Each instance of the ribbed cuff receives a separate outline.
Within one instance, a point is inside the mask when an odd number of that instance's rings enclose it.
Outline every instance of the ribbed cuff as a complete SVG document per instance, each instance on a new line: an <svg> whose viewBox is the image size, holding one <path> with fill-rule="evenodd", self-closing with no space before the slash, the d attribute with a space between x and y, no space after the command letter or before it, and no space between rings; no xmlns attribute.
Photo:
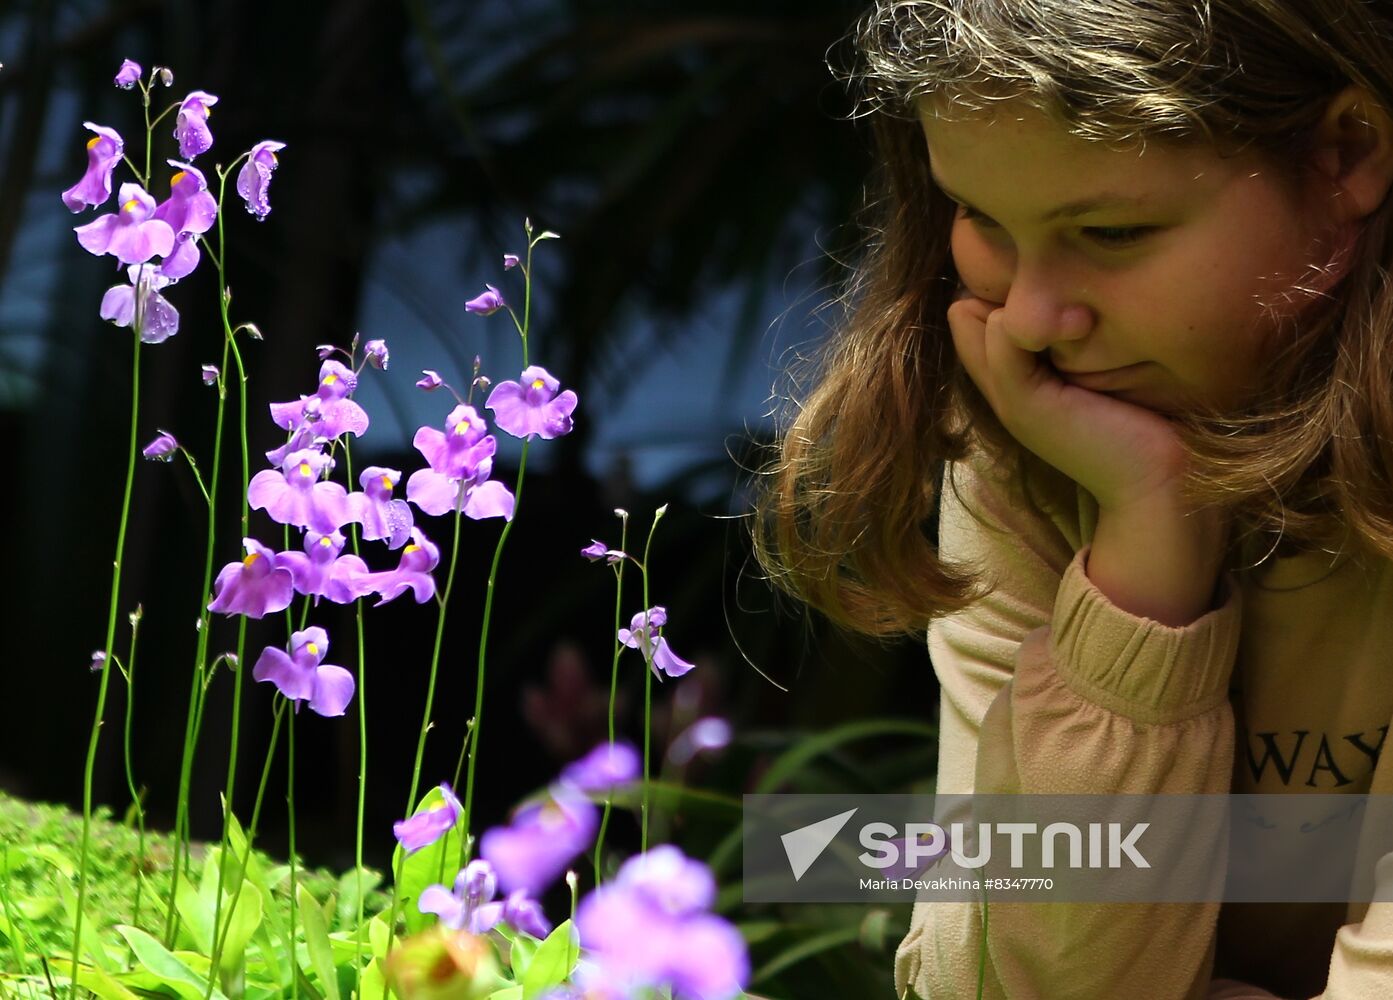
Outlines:
<svg viewBox="0 0 1393 1000"><path fill-rule="evenodd" d="M1091 545L1078 551L1062 576L1054 606L1049 649L1058 674L1078 695L1115 713L1149 724L1170 724L1207 712L1226 700L1229 679L1235 662L1241 622L1241 592L1229 575L1223 576L1223 603L1185 627L1173 627L1120 610L1087 578L1084 568Z"/></svg>

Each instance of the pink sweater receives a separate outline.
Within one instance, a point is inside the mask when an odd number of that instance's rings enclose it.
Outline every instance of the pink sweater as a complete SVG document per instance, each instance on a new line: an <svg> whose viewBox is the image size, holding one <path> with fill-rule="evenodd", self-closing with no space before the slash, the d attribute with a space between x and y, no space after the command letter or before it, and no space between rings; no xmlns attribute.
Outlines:
<svg viewBox="0 0 1393 1000"><path fill-rule="evenodd" d="M1091 495L1059 476L1038 492L1039 508L1014 494L1003 476L977 458L950 466L940 513L940 555L987 573L994 592L965 611L932 622L927 645L941 690L938 792L1068 794L1393 793L1393 754L1379 762L1393 712L1393 563L1318 552L1267 560L1259 569L1226 574L1220 605L1186 627L1174 628L1119 610L1091 584L1084 570L1098 512ZM992 903L984 997L1017 1000L1175 1000L1320 997L1329 1000L1393 1000L1393 904ZM895 960L897 995L911 989L924 1000L959 1000L976 996L982 913L977 903L919 903ZM1377 862L1378 896L1393 897L1393 853Z"/></svg>

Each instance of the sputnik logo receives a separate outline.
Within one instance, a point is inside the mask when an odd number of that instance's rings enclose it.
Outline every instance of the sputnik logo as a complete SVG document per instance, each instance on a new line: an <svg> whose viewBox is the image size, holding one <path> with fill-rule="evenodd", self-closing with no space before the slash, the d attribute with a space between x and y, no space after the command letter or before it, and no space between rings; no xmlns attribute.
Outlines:
<svg viewBox="0 0 1393 1000"><path fill-rule="evenodd" d="M782 835L781 840L795 880L799 881L808 869L817 859L856 812L857 807Z"/></svg>

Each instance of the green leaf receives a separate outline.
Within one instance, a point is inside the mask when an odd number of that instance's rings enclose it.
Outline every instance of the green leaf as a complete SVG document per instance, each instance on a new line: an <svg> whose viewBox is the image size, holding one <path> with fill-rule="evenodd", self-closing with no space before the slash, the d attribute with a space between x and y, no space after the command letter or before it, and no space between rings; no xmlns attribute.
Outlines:
<svg viewBox="0 0 1393 1000"><path fill-rule="evenodd" d="M355 995L354 1000L382 1000L386 986L380 959L374 958L368 965L362 975L358 992ZM395 992L388 992L384 994L389 997L396 997Z"/></svg>
<svg viewBox="0 0 1393 1000"><path fill-rule="evenodd" d="M541 942L522 932L505 933L504 929L507 925L499 925L496 929L507 937L510 943L509 954L509 963L515 980L521 981L533 959Z"/></svg>
<svg viewBox="0 0 1393 1000"><path fill-rule="evenodd" d="M336 967L333 960L332 949L320 904L314 898L301 884L298 891L299 912L312 967L319 979L326 1000L339 1000L339 994Z"/></svg>
<svg viewBox="0 0 1393 1000"><path fill-rule="evenodd" d="M119 972L119 966L107 951L90 916L84 913L80 952L91 956L95 963L108 973ZM76 893L66 878L60 876L53 880L68 920L68 926L73 926L76 920L77 906Z"/></svg>
<svg viewBox="0 0 1393 1000"><path fill-rule="evenodd" d="M79 967L77 977L78 984L91 992L102 1000L138 1000L137 994L111 977L99 968L84 965Z"/></svg>
<svg viewBox="0 0 1393 1000"><path fill-rule="evenodd" d="M356 926L359 894L358 887L358 875L359 869L355 868L342 875L338 883L338 901L336 919L336 926L340 929L348 929ZM379 873L365 867L361 869L362 894L364 898L382 883L382 875Z"/></svg>
<svg viewBox="0 0 1393 1000"><path fill-rule="evenodd" d="M524 996L523 987L515 985L504 988L489 995L489 1000L521 1000Z"/></svg>
<svg viewBox="0 0 1393 1000"><path fill-rule="evenodd" d="M406 856L399 843L393 855L393 872L398 873L397 880L405 925L408 933L415 933L431 925L437 918L428 914L422 914L415 905L420 894L428 885L440 883L450 885L459 869L458 862L461 846L460 823L462 816L448 833L432 844ZM434 787L423 796L412 816L441 805L444 799L438 787Z"/></svg>
<svg viewBox="0 0 1393 1000"><path fill-rule="evenodd" d="M800 962L826 951L845 946L857 941L860 932L858 927L834 929L821 934L799 940L793 945L779 954L753 973L751 983L758 983Z"/></svg>
<svg viewBox="0 0 1393 1000"><path fill-rule="evenodd" d="M160 942L138 928L127 925L117 925L116 929L128 943L144 970L153 975L162 983L168 986L184 1000L200 1000L209 995L209 984L206 978L198 975L181 959L166 949ZM211 995L218 1000L226 1000L222 992L214 988Z"/></svg>
<svg viewBox="0 0 1393 1000"><path fill-rule="evenodd" d="M380 914L370 921L368 927L368 936L373 956L380 959L385 958L389 940L389 928L385 917Z"/></svg>
<svg viewBox="0 0 1393 1000"><path fill-rule="evenodd" d="M213 916L211 900L206 900L202 892L185 880L180 880L176 893L176 908L181 921L181 931L186 931L194 948L206 955L211 955L212 947L212 930Z"/></svg>
<svg viewBox="0 0 1393 1000"><path fill-rule="evenodd" d="M529 963L521 981L523 1000L528 1000L561 983L569 976L579 955L579 937L571 922L567 920L554 929L542 943Z"/></svg>

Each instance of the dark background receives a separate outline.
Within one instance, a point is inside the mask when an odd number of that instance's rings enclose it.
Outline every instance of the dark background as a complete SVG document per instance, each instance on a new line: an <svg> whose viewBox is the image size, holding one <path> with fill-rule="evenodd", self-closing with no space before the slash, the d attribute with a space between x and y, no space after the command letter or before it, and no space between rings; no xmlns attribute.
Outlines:
<svg viewBox="0 0 1393 1000"><path fill-rule="evenodd" d="M450 401L412 388L420 367L435 367L461 387L476 352L494 380L515 376L521 359L506 316L468 317L462 304L489 282L522 296L498 255L523 249L523 216L564 237L539 247L532 356L581 394L574 434L532 447L523 501L498 583L476 804L485 826L603 736L613 613L612 575L576 554L594 536L619 544L613 507L630 509L640 537L659 503L672 504L654 545L653 601L669 607L671 645L700 668L657 693L655 748L665 747L672 691L680 690L687 714L721 714L735 723L737 744L687 777L738 795L780 747L845 720L881 715L936 721L936 687L920 642L887 647L847 640L775 601L748 561L741 473L771 433L768 395L782 361L816 342L857 233L850 226L869 166L866 137L824 61L862 6L849 0L590 2L571 0L298 3L10 0L0 7L0 435L4 444L0 788L35 799L81 803L81 770L98 684L87 663L103 638L129 411L130 338L97 318L112 262L82 252L69 230L98 213L70 216L58 198L84 169L85 119L115 127L139 149L140 98L111 84L122 58L173 67L175 86L156 90L157 107L199 88L218 95L205 173L265 137L285 141L268 220L258 225L229 196L227 261L234 322L255 321L266 340L249 344L251 461L279 442L264 405L314 388L317 344L384 337L394 353L389 372L366 371L358 397L375 419L353 459L412 471L422 463L408 442L417 423L441 423ZM137 673L134 760L153 825L172 825L203 555L203 507L185 467L139 463L120 609L144 608ZM385 864L405 801L435 623L435 609L403 599L367 615L369 746L367 862ZM215 399L196 373L221 353L213 268L208 260L167 294L184 316L179 335L142 353L141 442L167 427L209 467ZM351 866L357 766L356 707L342 720L301 713L297 726L299 850L313 863ZM473 702L475 649L487 568L501 522L466 523L422 787L450 776ZM216 837L234 685L218 672L194 780L194 835ZM245 819L270 730L270 687L246 684L236 811ZM129 801L119 752L125 693L114 676L97 772L96 799L120 815ZM929 779L925 745L885 740L830 759L838 791L866 780L858 761L902 760L905 781ZM330 663L357 664L351 614L327 602L310 616L332 636ZM625 735L641 735L642 668L632 652L621 663ZM271 850L284 849L284 789L272 782L260 839ZM236 483L225 493L216 567L238 556ZM249 628L247 658L282 637L277 616ZM157 129L154 163L175 154L169 119ZM212 650L232 648L236 622L216 621ZM512 482L517 448L505 441L496 477ZM640 608L636 573L626 577L625 619ZM445 548L448 518L417 520ZM251 532L271 544L280 532L254 513ZM227 481L239 478L234 437L229 439ZM367 556L379 568L395 561L373 542Z"/></svg>

